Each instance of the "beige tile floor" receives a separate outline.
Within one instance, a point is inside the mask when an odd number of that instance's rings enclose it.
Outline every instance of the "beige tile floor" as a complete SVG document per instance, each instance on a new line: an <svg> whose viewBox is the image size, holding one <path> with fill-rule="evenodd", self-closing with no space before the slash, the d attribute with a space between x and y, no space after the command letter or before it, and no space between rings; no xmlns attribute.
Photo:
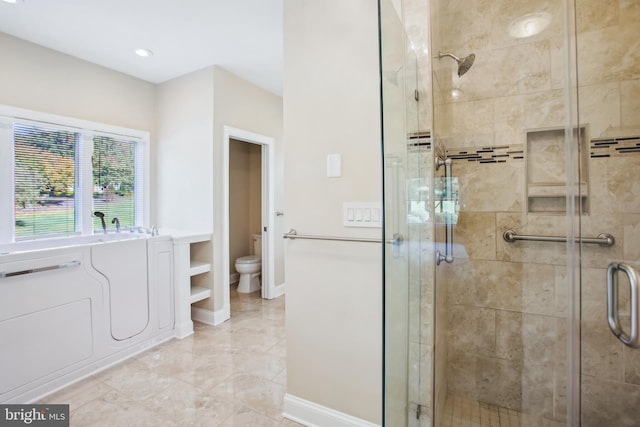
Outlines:
<svg viewBox="0 0 640 427"><path fill-rule="evenodd" d="M447 396L443 416L440 422L435 425L438 427L559 427L566 426L566 423L562 423L550 420L534 415L523 414L517 411L498 406L454 396Z"/></svg>
<svg viewBox="0 0 640 427"><path fill-rule="evenodd" d="M225 427L242 426L261 427L300 426L282 417L282 408L286 387L286 350L284 296L274 300L262 300L258 292L248 295L237 294L232 285L231 298L231 319L223 324L215 327L196 323L194 335L181 340L174 339L45 398L42 403L59 403L70 404L70 423L72 427L115 426L187 426Z"/></svg>

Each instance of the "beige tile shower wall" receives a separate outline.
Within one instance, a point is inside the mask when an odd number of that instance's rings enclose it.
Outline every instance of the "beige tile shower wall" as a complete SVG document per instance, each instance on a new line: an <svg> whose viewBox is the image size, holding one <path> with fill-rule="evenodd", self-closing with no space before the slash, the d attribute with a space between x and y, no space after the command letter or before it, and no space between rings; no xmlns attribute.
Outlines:
<svg viewBox="0 0 640 427"><path fill-rule="evenodd" d="M462 211L454 236L457 254L454 265L446 265L437 285L446 288L448 300L448 392L563 420L566 412L565 355L567 299L566 294L566 247L562 244L523 242L508 244L501 238L505 228L515 228L519 233L545 235L566 234L566 217L549 215L528 215L524 212L524 160L512 159L505 163L483 164L461 160L454 162L454 176L460 177ZM432 6L432 23L435 16L432 51L450 51L462 57L474 51L478 57L470 71L460 79L455 74L455 61L434 59L434 133L452 149L524 144L525 130L564 126L565 117L564 94L563 12L561 2L465 1L441 1ZM585 245L583 252L585 339L584 344L585 404L594 425L633 425L625 418L607 418L605 408L624 408L624 404L640 398L636 373L639 365L635 351L623 347L611 334L603 317L604 279L608 262L623 259L638 266L638 179L629 174L640 167L640 153L617 157L588 159L590 215L583 217L583 235L594 236L606 231L615 235L618 241L613 248ZM634 0L606 2L581 0L577 1L580 120L591 137L639 135L640 124L640 67L637 23L640 18L640 3ZM507 32L510 21L533 11L547 11L553 18L548 30L528 39L510 39ZM453 88L459 90L456 100L450 95Z"/></svg>
<svg viewBox="0 0 640 427"><path fill-rule="evenodd" d="M612 335L602 313L606 312L604 291L607 262L624 261L640 269L640 251L638 222L640 210L639 183L640 153L630 153L617 156L590 159L589 175L592 213L584 232L593 235L603 232L613 233L617 240L616 246L608 251L595 247L587 248L585 253L586 267L583 271L583 340L582 353L584 426L614 425L619 426L637 425L637 416L631 411L640 401L640 383L637 374L640 363L640 350L627 348ZM588 123L592 137L629 136L640 136L640 42L637 23L640 19L640 3L635 0L600 2L593 0L578 0L577 7L579 92L581 121ZM628 295L621 295L621 306L626 308Z"/></svg>
<svg viewBox="0 0 640 427"><path fill-rule="evenodd" d="M609 329L606 319L606 283L607 267L610 262L626 262L638 269L640 265L640 236L639 221L640 204L635 197L629 197L635 190L640 168L640 153L631 153L616 157L590 159L591 182L597 184L592 187L593 200L591 204L594 211L586 220L584 226L584 235L594 236L602 232L609 232L616 237L616 245L610 248L603 248L593 245L583 247L582 292L582 385L584 425L593 427L606 425L625 426L636 426L638 421L634 413L640 398L640 382L637 374L640 363L640 350L628 348L615 338ZM629 297L625 279L620 279L620 301L623 325L628 325L628 311Z"/></svg>
<svg viewBox="0 0 640 427"><path fill-rule="evenodd" d="M554 378L562 378L564 358L564 299L556 296L556 268L552 265L515 262L502 259L500 213L511 212L521 220L524 215L524 163L522 159L510 159L507 163L484 164L460 160L453 162L453 175L461 181L461 212L454 234L455 264L439 266L438 289L446 290L446 392L556 419L564 419L563 390L554 388ZM563 125L562 91L552 88L552 51L558 43L562 21L554 20L547 33L527 40L510 39L503 31L510 20L522 15L526 7L540 8L557 15L554 3L527 5L517 2L437 2L432 9L439 13L438 33L434 35L433 56L439 50L465 56L473 52L477 55L473 67L462 78L458 78L456 63L449 58L434 59L434 131L435 136L442 139L448 149L524 144L524 129Z"/></svg>
<svg viewBox="0 0 640 427"><path fill-rule="evenodd" d="M578 23L578 73L580 88L580 120L591 125L591 136L617 136L635 134L640 134L640 79L640 60L637 53L640 48L637 23L640 18L640 4L635 0L621 0L609 2L602 2L594 0L580 0L576 2Z"/></svg>
<svg viewBox="0 0 640 427"><path fill-rule="evenodd" d="M564 121L562 85L555 84L552 70L563 67L562 42L564 20L561 2L552 1L516 2L503 0L495 2L477 0L471 1L436 2L432 9L438 10L439 19L432 49L434 78L438 83L438 106L434 112L434 129L445 141L448 147L473 147L523 143L523 129L563 126ZM518 18L531 12L547 12L551 17L551 23L545 32L529 38L517 39L509 36L509 25ZM437 59L438 51L453 53L460 57L475 53L476 59L470 71L461 78L457 76L456 62L450 58ZM558 71L556 81L562 77L562 72Z"/></svg>
<svg viewBox="0 0 640 427"><path fill-rule="evenodd" d="M447 381L448 393L558 420L565 420L565 402L564 389L555 385L564 383L566 335L566 296L563 292L564 245L550 244L541 249L529 243L508 244L502 240L502 229L513 226L521 233L544 234L562 234L565 219L560 216L528 216L523 213L522 192L523 160L511 159L505 163L489 164L459 160L453 162L453 175L460 179L462 207L454 233L454 264L443 266L438 288L445 288L447 293Z"/></svg>

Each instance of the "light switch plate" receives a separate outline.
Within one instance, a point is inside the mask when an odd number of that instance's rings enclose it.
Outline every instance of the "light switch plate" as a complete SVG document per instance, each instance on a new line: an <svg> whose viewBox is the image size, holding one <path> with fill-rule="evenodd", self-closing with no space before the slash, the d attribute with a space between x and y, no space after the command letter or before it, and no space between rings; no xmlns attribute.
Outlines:
<svg viewBox="0 0 640 427"><path fill-rule="evenodd" d="M343 223L345 227L355 227L378 228L382 228L382 207L380 202L345 202L343 205Z"/></svg>
<svg viewBox="0 0 640 427"><path fill-rule="evenodd" d="M341 177L341 154L327 154L327 160L326 164L327 168L327 177Z"/></svg>

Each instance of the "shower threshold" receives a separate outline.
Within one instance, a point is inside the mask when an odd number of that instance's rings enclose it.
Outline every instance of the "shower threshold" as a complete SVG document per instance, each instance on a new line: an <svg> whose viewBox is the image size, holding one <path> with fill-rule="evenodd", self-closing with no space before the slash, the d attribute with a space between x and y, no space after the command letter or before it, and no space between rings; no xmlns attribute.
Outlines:
<svg viewBox="0 0 640 427"><path fill-rule="evenodd" d="M567 423L552 420L536 415L527 414L511 409L487 403L455 396L447 396L445 404L444 413L440 422L436 423L436 427L565 427Z"/></svg>

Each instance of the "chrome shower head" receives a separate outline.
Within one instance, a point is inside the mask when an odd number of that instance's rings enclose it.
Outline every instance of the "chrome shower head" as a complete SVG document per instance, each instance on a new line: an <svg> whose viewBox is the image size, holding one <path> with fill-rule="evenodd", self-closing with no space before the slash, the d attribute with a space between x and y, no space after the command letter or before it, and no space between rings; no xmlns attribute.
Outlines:
<svg viewBox="0 0 640 427"><path fill-rule="evenodd" d="M450 53L446 53L438 52L438 59L445 57L451 57L457 62L458 66L458 76L460 77L466 73L470 69L473 64L475 60L475 55L476 54L472 53L467 56L463 58L460 58Z"/></svg>

